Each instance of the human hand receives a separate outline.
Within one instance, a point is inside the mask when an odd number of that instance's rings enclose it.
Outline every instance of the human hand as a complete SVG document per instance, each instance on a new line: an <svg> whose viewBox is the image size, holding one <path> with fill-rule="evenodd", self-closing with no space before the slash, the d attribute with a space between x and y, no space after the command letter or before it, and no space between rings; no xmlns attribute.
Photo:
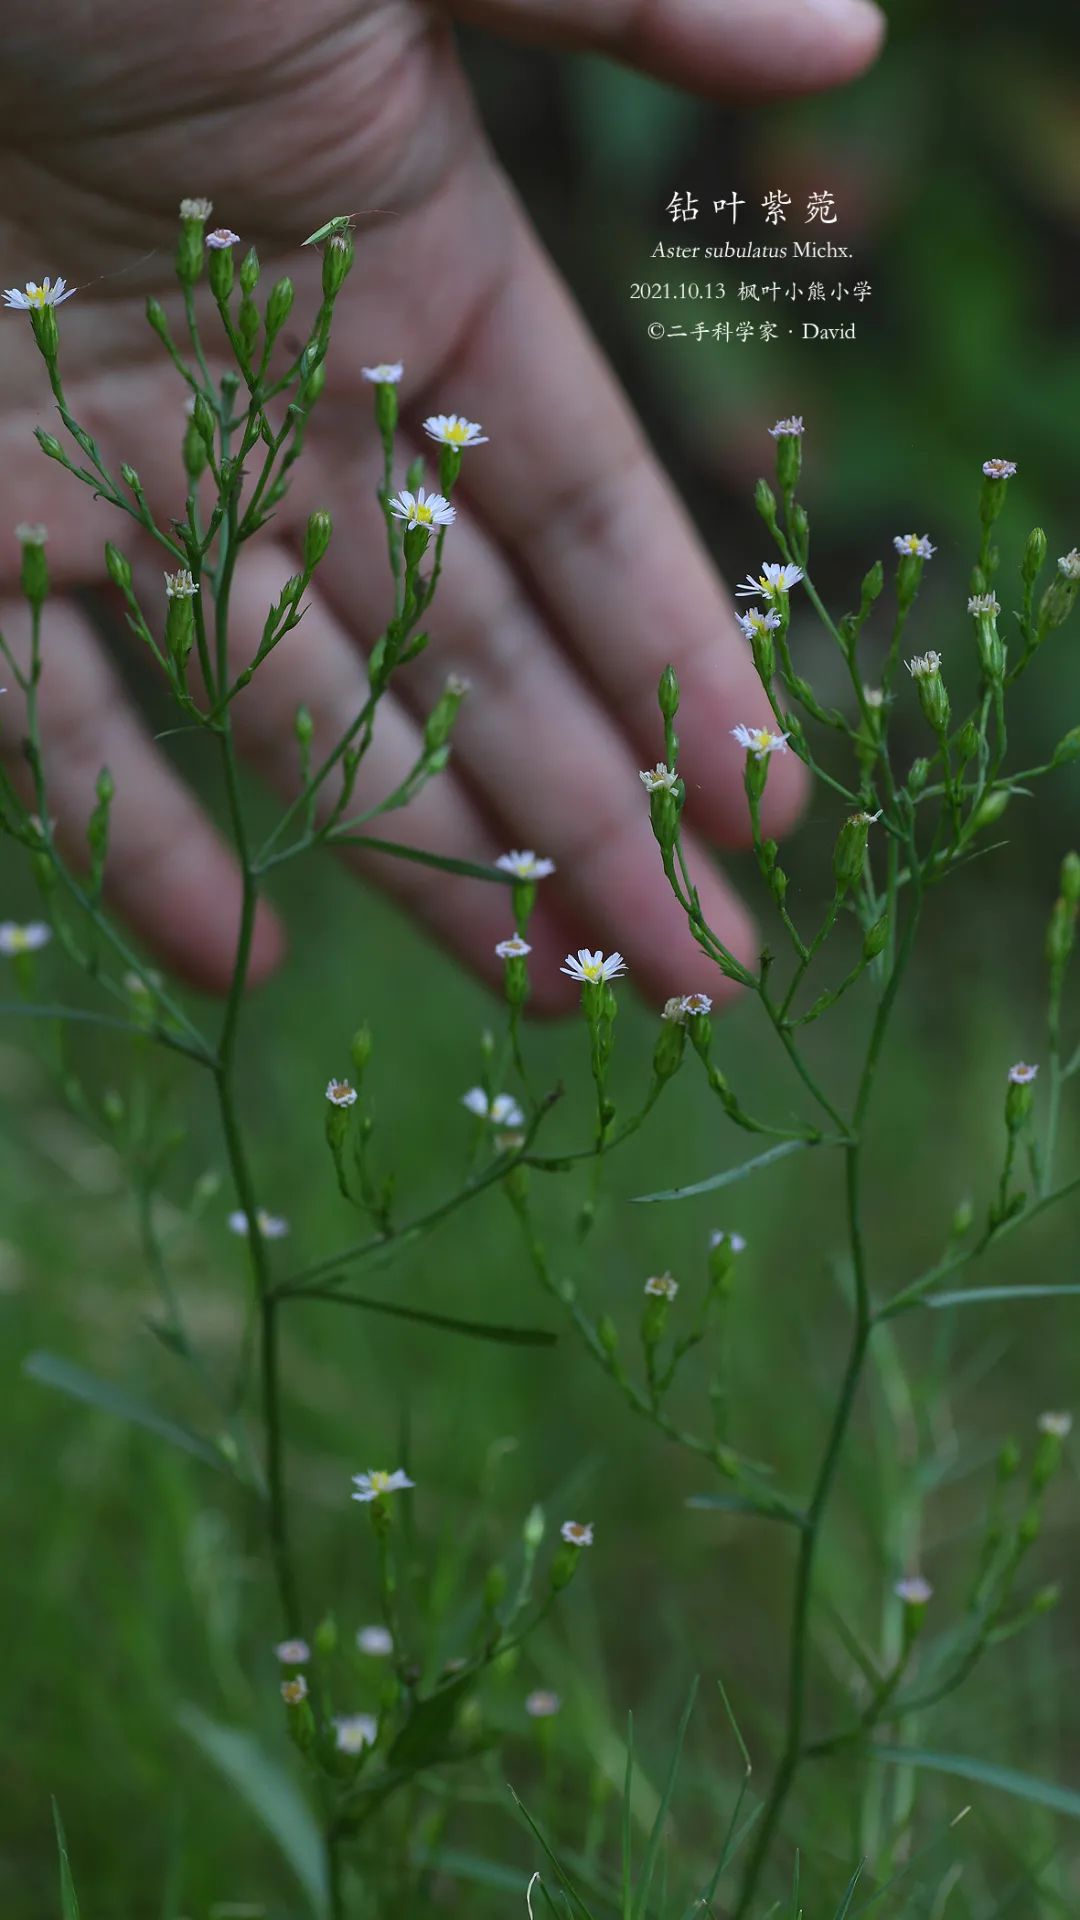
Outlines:
<svg viewBox="0 0 1080 1920"><path fill-rule="evenodd" d="M470 677L450 770L395 820L394 838L481 860L508 846L535 846L559 865L532 923L538 1004L560 1004L559 957L578 944L621 946L640 989L661 996L703 985L702 962L661 874L637 770L660 753L655 683L668 658L679 670L688 852L708 921L744 956L752 937L744 910L703 849L744 839L742 764L727 729L760 713L760 690L725 594L629 409L486 147L455 57L449 24L415 1L195 4L157 15L148 35L129 0L15 0L5 16L1 90L10 215L0 227L4 284L61 272L81 290L61 317L61 358L70 405L115 465L129 460L164 519L178 509L182 391L141 315L141 293L177 305L171 253L179 198L206 192L224 221L296 282L298 307L317 302L318 258L296 244L331 213L383 208L394 216L359 226L357 267L341 299L327 382L292 493L238 570L231 613L238 668L251 654L314 506L330 507L337 529L300 630L271 657L233 708L237 734L252 765L286 792L296 775L292 717L303 700L328 748L366 694L362 651L386 621L385 531L371 496L377 456L361 364L403 359L402 417L419 451L425 413L454 410L482 421L491 443L466 454L429 649L386 697L359 793L381 797L416 759L420 725L450 669ZM104 587L103 541L117 530L58 467L35 456L31 428L44 419L42 376L26 321L4 314L0 340L0 525L44 521L57 596L48 607L41 703L49 783L61 842L77 849L101 764L116 780L110 863L112 900L150 944L198 984L219 989L228 979L239 909L239 874L177 771L155 747L101 647L86 598ZM458 0L458 17L552 43L600 49L710 95L741 99L829 85L860 70L880 41L881 15L864 0ZM493 946L510 928L501 891L378 856L366 868L481 971L497 978ZM767 828L779 832L799 804L799 766L777 757L770 772ZM18 551L6 542L0 560L0 622L19 645ZM262 976L278 958L282 934L269 911L260 919L251 972ZM128 543L146 607L161 603L160 558ZM8 762L18 762L19 712L10 693L0 717Z"/></svg>

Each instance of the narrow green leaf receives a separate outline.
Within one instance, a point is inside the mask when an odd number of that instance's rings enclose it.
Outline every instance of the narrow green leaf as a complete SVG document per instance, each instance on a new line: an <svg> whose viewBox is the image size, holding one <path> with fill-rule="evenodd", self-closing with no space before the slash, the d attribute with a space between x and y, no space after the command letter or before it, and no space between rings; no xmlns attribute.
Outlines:
<svg viewBox="0 0 1080 1920"><path fill-rule="evenodd" d="M591 1912L574 1885L540 1828L511 1786L510 1791L512 1799L552 1865L560 1884L573 1907L587 1920L592 1920Z"/></svg>
<svg viewBox="0 0 1080 1920"><path fill-rule="evenodd" d="M804 1519L796 1510L786 1511L762 1501L755 1501L752 1496L737 1494L699 1494L687 1497L685 1504L694 1510L727 1512L751 1515L760 1515L801 1527Z"/></svg>
<svg viewBox="0 0 1080 1920"><path fill-rule="evenodd" d="M907 1765L955 1776L974 1784L986 1786L1034 1803L1069 1817L1080 1819L1080 1791L1059 1786L1019 1771L970 1756L942 1753L931 1750L873 1743L869 1750L878 1758L894 1764Z"/></svg>
<svg viewBox="0 0 1080 1920"><path fill-rule="evenodd" d="M696 1699L699 1679L694 1677L680 1721L664 1787L646 1847L646 1851L633 1909L634 1920L644 1920L655 1867L674 1790L686 1732Z"/></svg>
<svg viewBox="0 0 1080 1920"><path fill-rule="evenodd" d="M449 856L443 856L421 849L371 836L351 833L332 834L328 837L330 843L335 845L346 844L363 846L377 852L422 864L445 871L507 886L514 884L514 876L499 868Z"/></svg>
<svg viewBox="0 0 1080 1920"><path fill-rule="evenodd" d="M846 1920L850 1912L855 1893L863 1872L865 1861L860 1861L849 1882L844 1896L835 1916L835 1920Z"/></svg>
<svg viewBox="0 0 1080 1920"><path fill-rule="evenodd" d="M178 1722L248 1806L278 1847L307 1896L311 1913L319 1920L329 1920L329 1900L322 1839L314 1817L289 1776L262 1749L252 1734L216 1723L194 1706L186 1705L180 1708Z"/></svg>
<svg viewBox="0 0 1080 1920"><path fill-rule="evenodd" d="M994 1302L1059 1297L1080 1297L1080 1284L1028 1284L1018 1285L992 1286L927 1294L921 1304L930 1308L941 1309L971 1304L990 1304Z"/></svg>
<svg viewBox="0 0 1080 1920"><path fill-rule="evenodd" d="M622 1920L631 1920L632 1858L632 1794L634 1755L634 1736L633 1713L629 1712L627 1718L626 1761L623 1798L622 1841Z"/></svg>
<svg viewBox="0 0 1080 1920"><path fill-rule="evenodd" d="M62 1357L39 1349L27 1357L23 1364L23 1372L35 1380L152 1433L221 1471L228 1470L228 1461L213 1442L158 1411L153 1405L131 1390L101 1379Z"/></svg>
<svg viewBox="0 0 1080 1920"><path fill-rule="evenodd" d="M51 1802L59 1859L62 1920L80 1920L80 1910L70 1866L65 1834L56 1798Z"/></svg>
<svg viewBox="0 0 1080 1920"><path fill-rule="evenodd" d="M557 1344L558 1335L549 1330L507 1326L501 1324L467 1320L435 1311L338 1291L330 1287L307 1289L290 1297L334 1302L417 1322L478 1339L502 1344L548 1347Z"/></svg>
<svg viewBox="0 0 1080 1920"><path fill-rule="evenodd" d="M806 1148L815 1143L805 1140L786 1140L749 1160L694 1184L634 1197L639 1204L680 1200L716 1191L739 1182L759 1170Z"/></svg>

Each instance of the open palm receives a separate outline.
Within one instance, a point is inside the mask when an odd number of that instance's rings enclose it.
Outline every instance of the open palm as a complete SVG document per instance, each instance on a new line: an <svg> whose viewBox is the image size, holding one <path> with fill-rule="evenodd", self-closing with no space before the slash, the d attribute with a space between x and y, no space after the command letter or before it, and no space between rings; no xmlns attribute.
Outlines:
<svg viewBox="0 0 1080 1920"><path fill-rule="evenodd" d="M253 650L313 506L330 507L337 530L303 623L235 704L236 729L251 762L284 791L296 777L292 714L305 701L328 748L365 697L363 652L387 617L386 536L371 493L377 460L362 364L403 359L403 435L420 449L424 414L453 410L482 421L491 443L466 454L429 651L394 682L365 767L373 798L395 786L417 755L422 717L452 669L473 683L456 728L454 765L399 817L394 837L477 859L522 844L554 856L560 870L533 923L542 1002L559 998L554 956L582 943L622 946L640 987L661 995L701 985L699 960L659 872L637 769L658 757L655 682L670 657L683 681L682 754L690 829L728 845L742 837L741 763L724 730L759 713L760 691L722 589L625 402L487 148L459 68L447 19L415 0L236 0L228 7L201 0L156 16L150 34L132 0L13 0L0 31L7 218L0 226L0 278L6 286L60 272L81 289L59 317L68 400L111 460L134 464L161 516L182 507L183 390L141 317L141 294L176 300L171 253L179 198L202 193L269 265L294 277L300 313L317 303L319 259L297 242L332 213L384 210L359 221L357 265L340 303L327 383L291 496L238 570L232 619L238 666ZM48 419L44 382L26 319L5 314L0 332L0 525L44 521L58 597L49 607L42 698L48 777L59 833L77 844L102 763L117 781L110 874L114 902L152 945L202 985L226 980L239 908L239 876L176 769L153 744L104 651L86 598L104 583L102 550L116 517L33 449L32 426ZM558 44L598 48L714 95L741 98L826 85L858 72L877 48L882 19L865 0L459 0L458 17ZM487 973L509 925L500 891L376 856L370 870L439 935ZM744 913L721 877L696 860L705 913L736 949L750 937ZM0 553L0 621L18 644L17 549ZM789 759L769 780L775 826L798 804L798 768ZM126 541L150 607L160 603L160 557ZM272 966L281 938L270 914L260 923L253 968ZM20 714L10 694L1 717L4 752L16 762Z"/></svg>

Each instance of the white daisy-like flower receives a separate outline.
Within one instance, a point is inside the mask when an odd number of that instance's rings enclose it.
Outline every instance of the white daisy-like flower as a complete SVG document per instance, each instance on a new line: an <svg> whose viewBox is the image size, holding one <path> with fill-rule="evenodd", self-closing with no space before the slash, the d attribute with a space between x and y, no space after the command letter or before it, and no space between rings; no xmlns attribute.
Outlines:
<svg viewBox="0 0 1080 1920"><path fill-rule="evenodd" d="M275 1649L276 1657L284 1666L302 1666L310 1661L311 1653L309 1645L301 1638L290 1638L278 1643Z"/></svg>
<svg viewBox="0 0 1080 1920"><path fill-rule="evenodd" d="M1038 1064L1030 1064L1023 1062L1017 1062L1009 1069L1008 1079L1011 1084L1020 1085L1030 1084L1036 1079L1039 1069Z"/></svg>
<svg viewBox="0 0 1080 1920"><path fill-rule="evenodd" d="M794 564L765 562L759 576L750 576L736 587L735 592L738 597L759 596L771 600L776 600L801 581L804 577L802 568Z"/></svg>
<svg viewBox="0 0 1080 1920"><path fill-rule="evenodd" d="M506 1093L499 1094L490 1099L482 1087L477 1086L470 1089L462 1097L462 1104L475 1115L496 1125L512 1128L522 1126L524 1119L523 1112L514 1099Z"/></svg>
<svg viewBox="0 0 1080 1920"><path fill-rule="evenodd" d="M226 227L219 227L205 236L205 245L212 250L227 250L240 243L240 236L232 230Z"/></svg>
<svg viewBox="0 0 1080 1920"><path fill-rule="evenodd" d="M261 1238L271 1240L286 1237L290 1230L288 1221L281 1217L273 1216L261 1208L256 1211L256 1225ZM230 1231L239 1236L246 1236L249 1231L248 1214L243 1210L235 1210L228 1215L228 1226Z"/></svg>
<svg viewBox="0 0 1080 1920"><path fill-rule="evenodd" d="M353 1476L354 1491L352 1498L363 1503L369 1503L391 1493L405 1489L412 1488L415 1484L401 1468L390 1472L379 1470L370 1470L366 1473Z"/></svg>
<svg viewBox="0 0 1080 1920"><path fill-rule="evenodd" d="M21 523L14 528L15 539L24 547L28 546L43 547L48 538L48 529L40 523Z"/></svg>
<svg viewBox="0 0 1080 1920"><path fill-rule="evenodd" d="M659 1276L650 1276L644 1284L644 1290L646 1294L672 1300L677 1296L679 1284L669 1272Z"/></svg>
<svg viewBox="0 0 1080 1920"><path fill-rule="evenodd" d="M876 710L883 708L885 701L884 691L881 687L874 688L863 685L863 699L869 709Z"/></svg>
<svg viewBox="0 0 1080 1920"><path fill-rule="evenodd" d="M593 1544L593 1523L582 1523L569 1520L562 1523L560 1530L561 1536L566 1543L576 1547L580 1547Z"/></svg>
<svg viewBox="0 0 1080 1920"><path fill-rule="evenodd" d="M910 533L896 536L893 542L895 550L903 556L909 556L927 559L933 556L936 550L928 536Z"/></svg>
<svg viewBox="0 0 1080 1920"><path fill-rule="evenodd" d="M710 1248L714 1249L724 1244L728 1245L733 1254L737 1254L745 1250L747 1243L744 1237L739 1233L726 1230L714 1230L710 1235L709 1244Z"/></svg>
<svg viewBox="0 0 1080 1920"><path fill-rule="evenodd" d="M280 1687L281 1697L288 1706L299 1706L308 1696L309 1689L306 1677L302 1674L298 1674L282 1682Z"/></svg>
<svg viewBox="0 0 1080 1920"><path fill-rule="evenodd" d="M395 363L380 363L374 366L361 368L362 378L373 384L385 384L396 385L401 381L404 370L403 362Z"/></svg>
<svg viewBox="0 0 1080 1920"><path fill-rule="evenodd" d="M753 754L756 759L761 760L776 752L786 753L789 733L775 734L765 728L751 728L741 724L731 729L731 733L741 747Z"/></svg>
<svg viewBox="0 0 1080 1920"><path fill-rule="evenodd" d="M1058 566L1064 577L1071 581L1080 580L1080 549L1074 548L1066 555L1059 557Z"/></svg>
<svg viewBox="0 0 1080 1920"><path fill-rule="evenodd" d="M677 995L667 998L661 1014L662 1019L681 1024L685 1023L686 1011L684 1004L686 996Z"/></svg>
<svg viewBox="0 0 1080 1920"><path fill-rule="evenodd" d="M503 959L523 958L533 951L531 945L516 933L509 938L498 942L495 947L496 956Z"/></svg>
<svg viewBox="0 0 1080 1920"><path fill-rule="evenodd" d="M939 652L930 649L926 654L913 656L906 664L909 672L913 679L918 679L939 673L942 665L942 658Z"/></svg>
<svg viewBox="0 0 1080 1920"><path fill-rule="evenodd" d="M192 598L198 593L199 589L190 570L185 568L172 573L164 572L166 597L170 599Z"/></svg>
<svg viewBox="0 0 1080 1920"><path fill-rule="evenodd" d="M0 924L0 954L13 957L36 951L47 945L52 938L52 929L47 923L38 921L23 924L7 921Z"/></svg>
<svg viewBox="0 0 1080 1920"><path fill-rule="evenodd" d="M1072 1415L1067 1412L1046 1411L1039 1416L1037 1425L1040 1432L1060 1440L1066 1439L1071 1432L1073 1423Z"/></svg>
<svg viewBox="0 0 1080 1920"><path fill-rule="evenodd" d="M669 769L665 763L657 763L653 769L642 770L638 775L649 794L659 791L671 793L677 784L679 776L674 769Z"/></svg>
<svg viewBox="0 0 1080 1920"><path fill-rule="evenodd" d="M360 1754L366 1747L374 1745L378 1731L377 1722L373 1716L361 1713L334 1717L335 1743L337 1751L354 1756Z"/></svg>
<svg viewBox="0 0 1080 1920"><path fill-rule="evenodd" d="M804 432L804 422L802 416L790 416L779 420L768 431L774 439L786 436L792 436L801 437Z"/></svg>
<svg viewBox="0 0 1080 1920"><path fill-rule="evenodd" d="M459 448L487 443L489 438L481 433L480 423L467 420L462 416L441 414L428 417L423 423L424 430L432 438L451 447Z"/></svg>
<svg viewBox="0 0 1080 1920"><path fill-rule="evenodd" d="M390 1656L393 1651L393 1638L388 1628L380 1624L372 1624L360 1628L357 1632L356 1643L359 1650L369 1657L382 1658Z"/></svg>
<svg viewBox="0 0 1080 1920"><path fill-rule="evenodd" d="M1014 476L1017 472L1017 463L1010 460L998 458L992 458L983 463L982 470L985 476L992 479L1002 479Z"/></svg>
<svg viewBox="0 0 1080 1920"><path fill-rule="evenodd" d="M337 1108L348 1108L355 1104L358 1096L356 1090L347 1079L340 1080L332 1078L327 1085L325 1096L328 1102Z"/></svg>
<svg viewBox="0 0 1080 1920"><path fill-rule="evenodd" d="M596 985L619 977L629 970L622 954L617 951L607 956L600 950L579 949L576 955L568 954L560 971L572 978L585 984Z"/></svg>
<svg viewBox="0 0 1080 1920"><path fill-rule="evenodd" d="M682 997L680 1004L682 1013L687 1016L705 1015L711 1013L713 1004L712 998L708 994L701 992L693 992Z"/></svg>
<svg viewBox="0 0 1080 1920"><path fill-rule="evenodd" d="M456 518L456 511L441 493L427 493L421 486L415 495L407 489L403 489L390 503L391 513L406 524L409 529L420 527L450 526Z"/></svg>
<svg viewBox="0 0 1080 1920"><path fill-rule="evenodd" d="M1001 605L993 591L971 596L967 601L967 611L975 617L988 616L997 616L1001 611Z"/></svg>
<svg viewBox="0 0 1080 1920"><path fill-rule="evenodd" d="M920 1575L911 1575L896 1583L893 1590L897 1597L907 1605L920 1607L926 1605L932 1597L933 1589L929 1582Z"/></svg>
<svg viewBox="0 0 1080 1920"><path fill-rule="evenodd" d="M497 857L495 864L500 870L513 874L517 879L528 881L536 881L549 876L556 871L555 864L551 859L539 856L532 850L512 850Z"/></svg>
<svg viewBox="0 0 1080 1920"><path fill-rule="evenodd" d="M4 290L3 295L4 304L9 308L30 311L38 310L59 305L72 296L77 289L67 286L64 277L58 277L54 285L47 275L41 284L26 282L25 291L15 288Z"/></svg>
<svg viewBox="0 0 1080 1920"><path fill-rule="evenodd" d="M535 1689L527 1695L524 1702L525 1710L530 1718L539 1719L552 1717L558 1714L561 1708L561 1699L557 1693L548 1689Z"/></svg>
<svg viewBox="0 0 1080 1920"><path fill-rule="evenodd" d="M736 621L746 638L752 639L754 635L778 629L782 624L780 615L772 608L765 610L755 607L742 614L736 613Z"/></svg>
<svg viewBox="0 0 1080 1920"><path fill-rule="evenodd" d="M849 817L849 823L868 826L877 822L882 816L883 808L873 813L864 810L860 811Z"/></svg>
<svg viewBox="0 0 1080 1920"><path fill-rule="evenodd" d="M179 214L181 219L205 222L213 211L211 199L202 196L182 198L180 205Z"/></svg>

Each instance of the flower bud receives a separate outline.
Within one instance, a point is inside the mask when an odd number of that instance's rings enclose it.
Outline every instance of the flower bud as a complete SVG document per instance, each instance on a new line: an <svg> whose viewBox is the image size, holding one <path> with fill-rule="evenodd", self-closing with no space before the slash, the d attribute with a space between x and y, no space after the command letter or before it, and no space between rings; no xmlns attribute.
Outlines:
<svg viewBox="0 0 1080 1920"><path fill-rule="evenodd" d="M253 300L245 296L241 300L237 316L237 326L241 339L249 354L257 337L260 323L258 309Z"/></svg>
<svg viewBox="0 0 1080 1920"><path fill-rule="evenodd" d="M680 699L680 690L677 676L674 667L669 663L664 669L661 675L658 690L658 703L663 719L669 723L673 721L678 711Z"/></svg>
<svg viewBox="0 0 1080 1920"><path fill-rule="evenodd" d="M534 1505L530 1510L523 1527L522 1539L526 1552L531 1555L535 1555L543 1541L546 1525L543 1509L538 1505Z"/></svg>
<svg viewBox="0 0 1080 1920"><path fill-rule="evenodd" d="M353 264L354 246L351 232L331 235L324 249L322 263L322 289L325 300L333 300L341 288Z"/></svg>
<svg viewBox="0 0 1080 1920"><path fill-rule="evenodd" d="M201 198L189 198L181 202L180 217L181 222L176 255L176 273L182 285L193 286L201 274L204 262L204 227L212 208L209 201Z"/></svg>
<svg viewBox="0 0 1080 1920"><path fill-rule="evenodd" d="M860 881L864 871L869 828L873 818L865 812L859 812L846 820L841 827L834 847L833 860L833 873L838 892L843 893Z"/></svg>
<svg viewBox="0 0 1080 1920"><path fill-rule="evenodd" d="M306 573L311 574L327 550L333 530L333 524L329 511L319 510L310 515L306 526L304 542L304 569Z"/></svg>
<svg viewBox="0 0 1080 1920"><path fill-rule="evenodd" d="M600 1345L609 1360L613 1360L616 1356L618 1345L618 1332L612 1317L605 1313L600 1318L597 1324L597 1334Z"/></svg>
<svg viewBox="0 0 1080 1920"><path fill-rule="evenodd" d="M325 387L326 375L325 361L320 358L302 379L297 398L297 404L306 409L314 405L321 395Z"/></svg>
<svg viewBox="0 0 1080 1920"><path fill-rule="evenodd" d="M359 1086L373 1050L374 1042L370 1027L365 1023L355 1033L350 1044L350 1055L356 1077L356 1085Z"/></svg>
<svg viewBox="0 0 1080 1920"><path fill-rule="evenodd" d="M777 437L776 447L777 453L777 480L782 492L787 494L793 491L800 477L802 457L802 442L800 434L782 434Z"/></svg>
<svg viewBox="0 0 1080 1920"><path fill-rule="evenodd" d="M211 290L217 303L222 306L227 303L233 287L234 279L234 266L231 248L218 248L209 250L208 263L208 278Z"/></svg>
<svg viewBox="0 0 1080 1920"><path fill-rule="evenodd" d="M49 576L44 550L48 532L43 526L23 524L16 528L16 536L22 548L20 583L23 592L31 607L40 608L47 597L49 589Z"/></svg>
<svg viewBox="0 0 1080 1920"><path fill-rule="evenodd" d="M256 249L252 246L246 255L239 269L239 281L243 294L250 297L257 287L260 275L260 264Z"/></svg>
<svg viewBox="0 0 1080 1920"><path fill-rule="evenodd" d="M920 757L913 763L909 773L907 782L909 790L913 795L917 795L925 787L929 774L929 763L926 758Z"/></svg>
<svg viewBox="0 0 1080 1920"><path fill-rule="evenodd" d="M754 497L756 508L769 530L775 535L777 531L777 503L776 498L769 484L762 478L757 481Z"/></svg>
<svg viewBox="0 0 1080 1920"><path fill-rule="evenodd" d="M1033 1080L1018 1081L1010 1078L1007 1089L1005 1107L1005 1118L1008 1131L1014 1135L1022 1129L1030 1116L1033 1104Z"/></svg>
<svg viewBox="0 0 1080 1920"><path fill-rule="evenodd" d="M35 428L35 437L43 453L49 458L62 461L67 460L62 447L56 436L40 428Z"/></svg>
<svg viewBox="0 0 1080 1920"><path fill-rule="evenodd" d="M468 683L452 675L425 724L424 738L425 748L429 755L443 747L450 737L458 711L468 691Z"/></svg>
<svg viewBox="0 0 1080 1920"><path fill-rule="evenodd" d="M1046 533L1040 528L1034 528L1028 537L1025 547L1022 564L1022 577L1025 585L1032 586L1046 560L1048 545Z"/></svg>
<svg viewBox="0 0 1080 1920"><path fill-rule="evenodd" d="M121 464L120 470L123 481L136 496L142 491L139 473L127 462Z"/></svg>
<svg viewBox="0 0 1080 1920"><path fill-rule="evenodd" d="M1057 1607L1061 1598L1061 1587L1056 1583L1051 1583L1038 1590L1032 1599L1029 1610L1031 1614L1037 1616L1045 1614Z"/></svg>
<svg viewBox="0 0 1080 1920"><path fill-rule="evenodd" d="M333 1614L328 1614L318 1623L313 1636L313 1642L316 1653L323 1658L331 1658L338 1648L339 1639L337 1624Z"/></svg>
<svg viewBox="0 0 1080 1920"><path fill-rule="evenodd" d="M208 463L208 454L207 445L192 415L187 419L182 445L182 460L186 475L193 482L197 481L205 470Z"/></svg>
<svg viewBox="0 0 1080 1920"><path fill-rule="evenodd" d="M975 1214L974 1206L970 1198L965 1198L954 1210L950 1224L950 1237L954 1239L963 1238L970 1230L974 1222Z"/></svg>
<svg viewBox="0 0 1080 1920"><path fill-rule="evenodd" d="M1040 601L1037 626L1039 637L1062 626L1072 612L1080 586L1080 578L1062 572L1060 568Z"/></svg>
<svg viewBox="0 0 1080 1920"><path fill-rule="evenodd" d="M292 308L294 297L294 288L291 280L286 276L278 280L272 288L267 301L265 317L266 336L268 341L272 341L284 325Z"/></svg>
<svg viewBox="0 0 1080 1920"><path fill-rule="evenodd" d="M973 758L977 751L980 737L978 729L974 721L969 719L964 724L956 736L955 745L961 764L965 764Z"/></svg>
<svg viewBox="0 0 1080 1920"><path fill-rule="evenodd" d="M684 1017L664 1017L661 1021L653 1057L653 1073L659 1081L667 1081L677 1072L684 1056L686 1033Z"/></svg>
<svg viewBox="0 0 1080 1920"><path fill-rule="evenodd" d="M945 732L949 724L950 708L949 698L940 670L940 657L932 652L917 658L910 667L923 713L929 725L939 734Z"/></svg>
<svg viewBox="0 0 1080 1920"><path fill-rule="evenodd" d="M993 824L1000 819L1007 807L1011 796L1007 787L993 788L985 794L971 816L971 826L974 831L979 831Z"/></svg>
<svg viewBox="0 0 1080 1920"><path fill-rule="evenodd" d="M884 582L884 568L882 562L878 559L864 577L861 588L860 601L860 619L865 620L883 590Z"/></svg>
<svg viewBox="0 0 1080 1920"><path fill-rule="evenodd" d="M889 931L888 914L884 913L865 933L863 944L863 958L867 961L874 959L883 952L887 944Z"/></svg>
<svg viewBox="0 0 1080 1920"><path fill-rule="evenodd" d="M1002 1444L998 1454L996 1470L998 1483L1003 1486L1014 1478L1020 1467L1022 1458L1019 1446L1015 1439L1011 1437Z"/></svg>
<svg viewBox="0 0 1080 1920"><path fill-rule="evenodd" d="M1070 850L1064 857L1061 868L1060 885L1063 898L1072 905L1080 904L1080 853Z"/></svg>

